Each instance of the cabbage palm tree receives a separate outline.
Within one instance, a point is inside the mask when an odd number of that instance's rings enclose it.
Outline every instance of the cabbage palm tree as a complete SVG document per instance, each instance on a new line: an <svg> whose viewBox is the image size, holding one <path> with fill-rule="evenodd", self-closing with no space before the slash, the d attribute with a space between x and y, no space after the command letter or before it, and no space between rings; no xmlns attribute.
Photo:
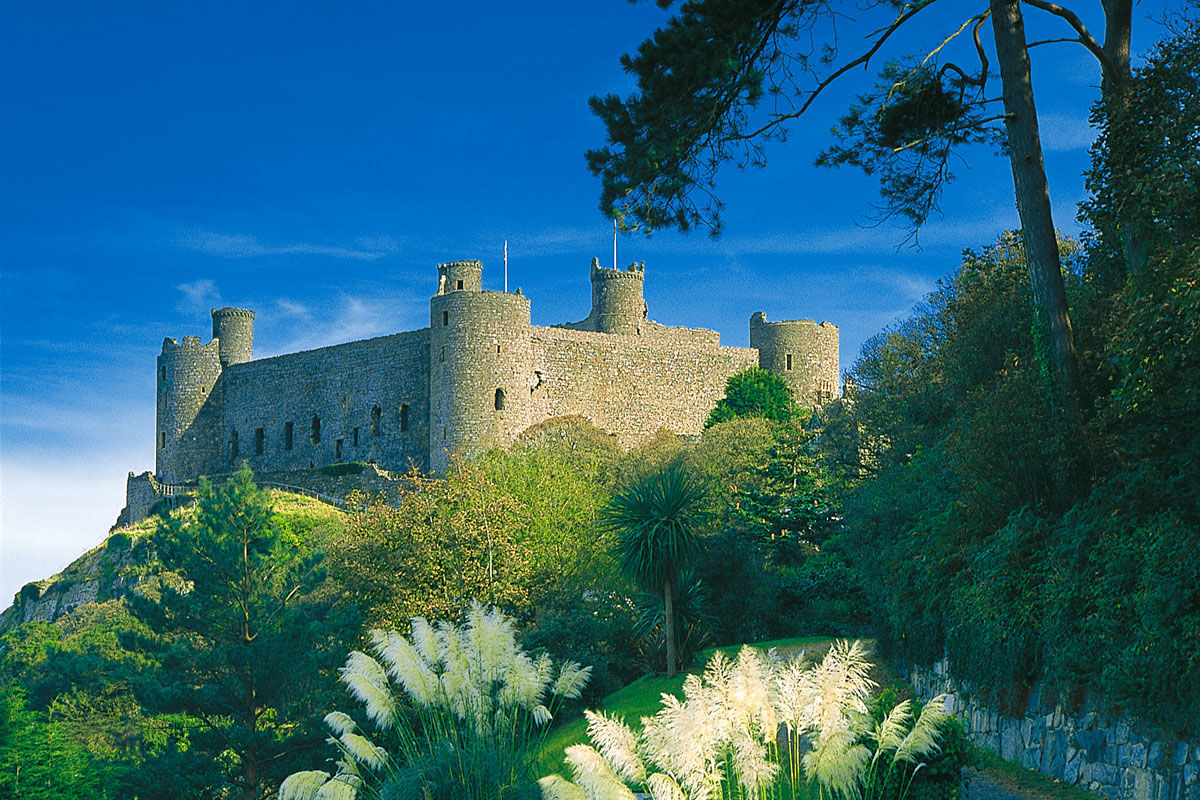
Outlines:
<svg viewBox="0 0 1200 800"><path fill-rule="evenodd" d="M704 521L705 488L679 466L676 465L637 477L623 490L617 493L601 513L601 524L618 536L617 550L624 570L640 587L663 597L668 678L677 674L676 618L674 601L681 571L694 560L700 549L698 531Z"/></svg>

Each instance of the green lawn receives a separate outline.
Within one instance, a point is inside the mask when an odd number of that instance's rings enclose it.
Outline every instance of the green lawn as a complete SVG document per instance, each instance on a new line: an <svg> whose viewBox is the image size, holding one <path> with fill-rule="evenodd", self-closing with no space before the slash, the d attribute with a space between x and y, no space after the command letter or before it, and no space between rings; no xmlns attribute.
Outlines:
<svg viewBox="0 0 1200 800"><path fill-rule="evenodd" d="M682 697L682 687L687 673L681 673L672 680L661 676L643 677L604 698L598 709L610 715L619 717L636 730L641 730L641 717L652 716L661 706L661 695L667 693ZM539 762L539 771L543 774L568 774L564 756L565 748L574 744L587 742L586 719L580 718L550 732L543 746ZM828 637L798 637L794 638L751 643L757 649L767 650L774 648L782 655L788 657L796 655L803 649L807 655L824 654L833 639ZM689 671L698 673L718 649L733 658L743 645L704 649L694 660Z"/></svg>

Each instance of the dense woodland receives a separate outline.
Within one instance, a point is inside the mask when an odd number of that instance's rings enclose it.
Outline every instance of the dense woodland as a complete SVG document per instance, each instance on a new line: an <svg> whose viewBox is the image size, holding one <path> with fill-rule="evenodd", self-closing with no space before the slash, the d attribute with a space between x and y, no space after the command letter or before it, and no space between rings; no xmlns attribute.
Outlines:
<svg viewBox="0 0 1200 800"><path fill-rule="evenodd" d="M1079 704L1086 696L1194 741L1200 734L1200 276L1200 25L1181 19L1120 91L1098 106L1084 240L1057 242L1081 376L1078 392L1063 394L1061 371L1030 284L1025 243L1016 231L964 251L961 265L905 321L871 339L849 372L843 397L820 410L794 408L768 372L737 375L697 441L666 435L627 453L583 419L555 421L529 431L513 448L454 463L443 477L410 474L398 501L358 496L343 513L259 491L245 470L222 486L205 486L194 506L108 537L104 556L136 561L144 575L135 590L82 607L54 622L29 622L6 633L0 654L0 795L17 798L263 798L275 796L286 776L330 769L326 713L345 705L346 657L351 650L386 650L373 628L420 636L413 616L464 624L461 636L496 624L519 647L568 674L577 664L589 680L562 692L550 726L571 719L640 675L690 667L699 649L806 634L875 637L894 665L927 664L942 659L998 705L1020 705L1037 681ZM630 517L686 489L674 555L665 565L631 561ZM408 747L436 722L402 699L387 712L407 720L387 756L403 767L442 756ZM445 785L429 796L466 796ZM383 796L409 796L385 782Z"/></svg>

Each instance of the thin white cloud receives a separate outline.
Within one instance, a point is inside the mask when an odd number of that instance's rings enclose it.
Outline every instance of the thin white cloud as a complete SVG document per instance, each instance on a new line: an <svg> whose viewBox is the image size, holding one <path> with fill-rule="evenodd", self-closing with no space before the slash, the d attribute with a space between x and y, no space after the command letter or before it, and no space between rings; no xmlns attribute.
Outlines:
<svg viewBox="0 0 1200 800"><path fill-rule="evenodd" d="M199 279L190 283L179 284L176 288L183 294L183 298L177 303L176 309L183 313L195 313L202 310L206 311L210 308L223 306L224 304L213 280L209 279Z"/></svg>
<svg viewBox="0 0 1200 800"><path fill-rule="evenodd" d="M1065 152L1077 150L1085 150L1096 140L1097 132L1085 118L1059 113L1051 112L1039 115L1039 126L1043 147L1049 152Z"/></svg>
<svg viewBox="0 0 1200 800"><path fill-rule="evenodd" d="M360 237L345 243L335 244L324 244L309 242L267 243L255 236L246 234L226 234L203 230L186 233L178 237L177 242L182 247L208 255L226 258L248 258L283 255L308 255L357 260L375 260L395 254L399 249L399 243L392 237Z"/></svg>
<svg viewBox="0 0 1200 800"><path fill-rule="evenodd" d="M279 320L271 342L255 355L261 357L313 349L407 331L427 326L427 304L416 299L398 300L374 296L361 298L342 293L331 307L316 307L280 301L286 316Z"/></svg>

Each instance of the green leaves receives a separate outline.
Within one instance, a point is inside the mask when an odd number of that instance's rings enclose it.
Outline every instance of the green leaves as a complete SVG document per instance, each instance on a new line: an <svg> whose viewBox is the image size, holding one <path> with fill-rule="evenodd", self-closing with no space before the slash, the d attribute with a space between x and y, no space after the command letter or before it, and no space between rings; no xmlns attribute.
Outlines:
<svg viewBox="0 0 1200 800"><path fill-rule="evenodd" d="M699 531L705 520L703 506L705 491L703 485L691 478L681 467L675 465L637 478L625 489L615 494L611 502L601 512L600 525L618 535L617 547L623 568L631 578L648 590L659 591L669 582L676 581L681 570L694 559L700 550Z"/></svg>
<svg viewBox="0 0 1200 800"><path fill-rule="evenodd" d="M737 418L759 417L775 421L791 420L798 410L791 397L786 383L775 372L753 366L732 376L726 382L725 395L710 414L705 424L705 428Z"/></svg>

